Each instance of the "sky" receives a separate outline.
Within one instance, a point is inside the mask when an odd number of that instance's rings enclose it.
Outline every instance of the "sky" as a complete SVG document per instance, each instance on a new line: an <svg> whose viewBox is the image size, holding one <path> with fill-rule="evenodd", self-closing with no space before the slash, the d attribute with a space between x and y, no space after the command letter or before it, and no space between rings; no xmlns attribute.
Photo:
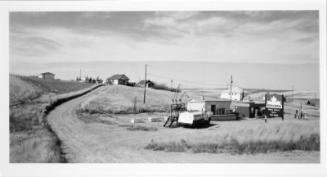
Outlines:
<svg viewBox="0 0 327 177"><path fill-rule="evenodd" d="M252 63L275 64L315 64L319 65L319 20L318 11L155 11L136 12L130 11L123 12L10 12L10 71L23 74L36 72L35 67L40 69L36 71L51 70L52 63L81 63L104 62L138 62L142 63L151 62L189 62L212 63ZM61 74L64 79L66 74Z"/></svg>

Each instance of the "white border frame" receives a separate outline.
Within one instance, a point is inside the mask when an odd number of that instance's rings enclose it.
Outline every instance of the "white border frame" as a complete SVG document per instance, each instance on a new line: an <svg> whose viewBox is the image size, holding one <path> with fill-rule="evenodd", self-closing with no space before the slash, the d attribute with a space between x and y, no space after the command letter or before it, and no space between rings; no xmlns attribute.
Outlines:
<svg viewBox="0 0 327 177"><path fill-rule="evenodd" d="M1 59L0 78L2 85L0 94L2 99L0 103L1 120L0 127L2 144L1 149L1 167L0 176L106 176L110 175L119 176L215 176L278 176L327 176L326 136L327 131L326 112L326 0L260 0L223 0L219 1L209 0L159 0L154 1L144 0L114 0L112 1L48 1L44 2L36 1L0 2L0 55ZM321 160L319 164L245 164L238 163L222 164L161 164L149 163L132 164L128 163L122 164L9 164L9 114L8 110L9 106L9 24L9 11L121 11L123 10L144 11L171 10L184 10L188 11L197 10L319 10L320 26L320 79L321 117L320 121L321 139Z"/></svg>

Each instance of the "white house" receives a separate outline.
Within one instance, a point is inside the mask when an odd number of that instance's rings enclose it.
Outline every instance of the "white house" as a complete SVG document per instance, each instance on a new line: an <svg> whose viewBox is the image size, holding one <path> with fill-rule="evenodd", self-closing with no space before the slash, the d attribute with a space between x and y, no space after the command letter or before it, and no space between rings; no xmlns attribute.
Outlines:
<svg viewBox="0 0 327 177"><path fill-rule="evenodd" d="M244 96L244 92L242 88L234 86L234 88L233 86L231 90L230 88L221 92L220 98L223 99L227 99L236 101L240 101L242 100Z"/></svg>

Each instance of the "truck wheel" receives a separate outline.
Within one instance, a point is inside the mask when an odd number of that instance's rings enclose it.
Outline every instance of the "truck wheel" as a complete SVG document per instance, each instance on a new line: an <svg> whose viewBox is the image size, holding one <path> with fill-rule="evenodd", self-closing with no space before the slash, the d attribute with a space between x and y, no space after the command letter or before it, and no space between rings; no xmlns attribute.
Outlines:
<svg viewBox="0 0 327 177"><path fill-rule="evenodd" d="M210 126L210 124L211 118L209 118L206 123L207 123L208 126Z"/></svg>

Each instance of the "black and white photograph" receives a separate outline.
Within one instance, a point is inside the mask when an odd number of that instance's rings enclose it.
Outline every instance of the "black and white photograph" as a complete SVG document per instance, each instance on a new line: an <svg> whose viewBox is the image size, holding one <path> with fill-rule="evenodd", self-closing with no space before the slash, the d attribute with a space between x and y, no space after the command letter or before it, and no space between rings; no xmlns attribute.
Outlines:
<svg viewBox="0 0 327 177"><path fill-rule="evenodd" d="M8 165L31 164L125 164L213 164L218 166L222 164L252 164L298 164L317 165L325 163L322 146L322 129L326 129L325 123L325 110L322 105L326 106L325 77L325 58L321 58L321 53L326 53L326 47L321 52L321 40L325 41L325 35L321 37L322 11L316 8L300 9L207 9L167 9L129 10L124 9L108 10L76 9L72 10L11 10L7 11L8 51L8 72L5 73L9 83L2 85L9 87L6 103L9 108L6 126L9 133Z"/></svg>

